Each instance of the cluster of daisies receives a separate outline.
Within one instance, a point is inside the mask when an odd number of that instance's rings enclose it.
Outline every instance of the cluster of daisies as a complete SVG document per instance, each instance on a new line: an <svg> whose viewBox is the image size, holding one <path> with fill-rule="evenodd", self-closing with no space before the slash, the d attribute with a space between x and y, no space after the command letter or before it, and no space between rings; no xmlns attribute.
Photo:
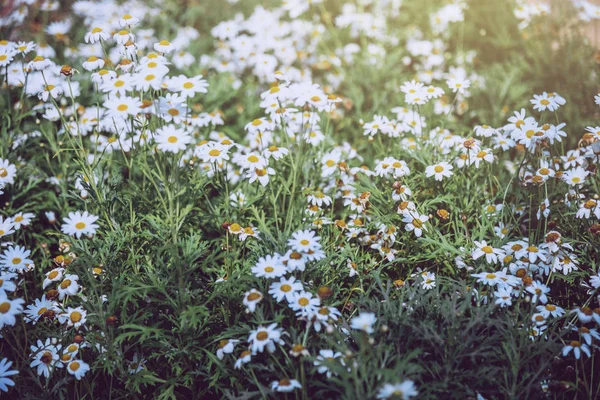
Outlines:
<svg viewBox="0 0 600 400"><path fill-rule="evenodd" d="M302 341L286 343L286 332L275 323L266 326L262 325L250 330L247 340L229 338L219 341L216 352L219 359L223 360L226 355L236 352L236 346L243 346L233 367L241 370L244 365L251 362L253 357L260 353L276 353L277 345L289 347L289 354L297 359L311 355L307 347L308 334L312 327L316 334L327 331L331 333L335 328L348 335L348 330L342 326L340 319L341 313L337 308L323 304L332 294L330 288L322 287L314 293L309 290L311 284L304 282L297 277L313 264L326 257L320 242L320 237L310 230L294 232L288 242L288 251L284 254L275 253L260 257L251 269L252 274L257 278L266 280L268 284L268 292L273 302L285 304L293 313L295 317L306 324L306 334ZM331 363L337 363L342 366L347 366L341 353L331 349L320 349L313 363L318 373L324 374L329 378L334 374ZM404 398L410 398L417 394L413 381L405 381L397 384L384 384L378 394L378 398L386 398L404 392ZM350 320L350 328L370 334L374 332L373 326L377 320L373 313L364 312ZM244 293L243 303L248 313L255 313L265 298L265 294L254 288ZM289 392L302 388L300 381L287 376L271 382L271 389L277 392Z"/></svg>
<svg viewBox="0 0 600 400"><path fill-rule="evenodd" d="M61 255L55 259L57 267L46 273L41 287L48 290L43 296L29 304L22 298L10 298L9 295L17 291L18 281L22 284L33 273L35 266L31 258L31 251L9 240L20 230L27 229L35 217L32 213L20 212L9 218L0 218L0 237L5 248L0 256L0 331L17 323L17 316L22 314L25 322L34 325L39 323L52 326L56 320L60 326L60 331L63 336L62 341L67 340L71 331L84 331L87 313L82 306L74 307L67 305L68 301L78 297L81 288L78 275L65 272L72 259L72 254L66 257ZM36 345L31 346L30 365L40 376L49 377L55 368L64 368L78 380L89 370L89 365L77 357L81 346L89 345L81 335L76 335L73 343L63 346L58 338L48 338L43 342L39 339ZM61 227L64 233L77 237L83 234L92 235L98 226L93 223L99 218L84 212L71 212ZM18 371L8 371L13 362L3 359L0 369L0 390L7 391L14 383L8 376L14 375ZM2 180L3 185L13 183L17 173L16 166L0 159Z"/></svg>

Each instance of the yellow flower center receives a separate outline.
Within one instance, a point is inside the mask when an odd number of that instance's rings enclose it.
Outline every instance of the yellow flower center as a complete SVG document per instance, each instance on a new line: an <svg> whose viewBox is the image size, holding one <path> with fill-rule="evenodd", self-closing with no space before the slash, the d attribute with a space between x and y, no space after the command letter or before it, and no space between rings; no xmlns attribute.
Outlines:
<svg viewBox="0 0 600 400"><path fill-rule="evenodd" d="M68 288L71 284L72 281L68 279L64 280L60 285L60 288L63 289L64 289Z"/></svg>
<svg viewBox="0 0 600 400"><path fill-rule="evenodd" d="M73 362L69 364L69 369L72 371L77 371L80 367L80 363L76 361L73 361Z"/></svg>
<svg viewBox="0 0 600 400"><path fill-rule="evenodd" d="M247 300L250 301L255 301L261 298L262 297L259 293L255 292L252 292L247 296Z"/></svg>
<svg viewBox="0 0 600 400"><path fill-rule="evenodd" d="M280 290L283 292L287 292L286 293L291 291L292 289L292 287L291 286L287 284L284 284L280 286Z"/></svg>
<svg viewBox="0 0 600 400"><path fill-rule="evenodd" d="M80 221L81 222L76 223L75 226L76 229L81 230L85 228L86 226L86 224L85 223Z"/></svg>
<svg viewBox="0 0 600 400"><path fill-rule="evenodd" d="M440 173L445 169L442 166L438 165L436 166L435 166L434 170L436 173Z"/></svg>
<svg viewBox="0 0 600 400"><path fill-rule="evenodd" d="M82 315L81 313L77 311L73 311L70 315L70 320L75 323L77 323L82 320Z"/></svg>
<svg viewBox="0 0 600 400"><path fill-rule="evenodd" d="M307 298L303 297L298 300L298 304L303 307L307 306L309 304L309 300Z"/></svg>
<svg viewBox="0 0 600 400"><path fill-rule="evenodd" d="M0 313L4 314L8 312L9 311L11 307L11 303L9 302L5 302L0 304Z"/></svg>
<svg viewBox="0 0 600 400"><path fill-rule="evenodd" d="M170 143L176 143L178 140L179 139L175 136L169 136L167 140Z"/></svg>

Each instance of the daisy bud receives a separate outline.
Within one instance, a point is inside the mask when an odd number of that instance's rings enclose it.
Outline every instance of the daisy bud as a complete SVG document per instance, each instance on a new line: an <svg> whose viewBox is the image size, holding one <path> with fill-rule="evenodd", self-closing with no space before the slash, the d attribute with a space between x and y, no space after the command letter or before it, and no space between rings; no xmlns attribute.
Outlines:
<svg viewBox="0 0 600 400"><path fill-rule="evenodd" d="M74 72L74 68L68 65L65 65L61 67L60 74L65 75L63 76L69 77L73 76Z"/></svg>
<svg viewBox="0 0 600 400"><path fill-rule="evenodd" d="M440 209L436 211L436 213L441 220L447 221L449 218L450 213L446 210L444 209Z"/></svg>
<svg viewBox="0 0 600 400"><path fill-rule="evenodd" d="M326 332L329 334L333 333L333 327L330 325L329 324L326 328Z"/></svg>
<svg viewBox="0 0 600 400"><path fill-rule="evenodd" d="M599 235L600 233L600 224L593 224L588 230L591 234L595 235Z"/></svg>
<svg viewBox="0 0 600 400"><path fill-rule="evenodd" d="M371 337L369 337L368 342L370 345L374 345L375 343L375 339Z"/></svg>
<svg viewBox="0 0 600 400"><path fill-rule="evenodd" d="M332 291L329 287L323 286L317 290L318 297L322 299L322 300L327 299L332 296Z"/></svg>
<svg viewBox="0 0 600 400"><path fill-rule="evenodd" d="M476 144L475 139L471 138L464 141L463 146L468 149L471 149L476 146L474 145Z"/></svg>
<svg viewBox="0 0 600 400"><path fill-rule="evenodd" d="M49 319L49 320L53 320L55 318L56 314L56 313L54 310L50 309L48 310L47 310L43 313L43 317ZM50 300L50 298L46 297Z"/></svg>
<svg viewBox="0 0 600 400"><path fill-rule="evenodd" d="M46 298L51 301L56 299L57 298L59 294L57 290L53 289L50 289L46 294Z"/></svg>
<svg viewBox="0 0 600 400"><path fill-rule="evenodd" d="M84 337L81 335L76 335L74 338L74 342L78 344L80 344L84 342Z"/></svg>
<svg viewBox="0 0 600 400"><path fill-rule="evenodd" d="M405 281L400 279L397 279L396 281L395 279L393 283L396 288L399 288L405 285Z"/></svg>
<svg viewBox="0 0 600 400"><path fill-rule="evenodd" d="M382 328L380 328L382 333L386 333L390 330L389 329L388 325L385 324L380 327Z"/></svg>
<svg viewBox="0 0 600 400"><path fill-rule="evenodd" d="M106 318L106 324L109 325L116 325L118 321L116 316L110 316Z"/></svg>

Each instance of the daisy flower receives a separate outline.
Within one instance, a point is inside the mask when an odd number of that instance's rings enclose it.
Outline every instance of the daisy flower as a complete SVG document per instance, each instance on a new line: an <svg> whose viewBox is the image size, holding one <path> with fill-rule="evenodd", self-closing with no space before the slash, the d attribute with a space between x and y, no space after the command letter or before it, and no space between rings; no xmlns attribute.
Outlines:
<svg viewBox="0 0 600 400"><path fill-rule="evenodd" d="M425 215L421 215L415 211L411 211L411 212L404 214L402 222L406 223L405 227L406 231L413 231L417 237L421 237L424 230L426 230L425 223L430 218Z"/></svg>
<svg viewBox="0 0 600 400"><path fill-rule="evenodd" d="M14 326L16 322L16 315L23 313L23 305L25 301L19 298L11 300L9 299L4 291L0 291L0 330L5 326Z"/></svg>
<svg viewBox="0 0 600 400"><path fill-rule="evenodd" d="M255 289L251 289L250 291L246 292L245 291L243 303L246 307L249 312L253 313L255 310L257 305L263 298L263 297L262 293L261 293Z"/></svg>
<svg viewBox="0 0 600 400"><path fill-rule="evenodd" d="M0 238L11 234L14 233L14 224L11 218L3 219L2 215L1 217L0 215Z"/></svg>
<svg viewBox="0 0 600 400"><path fill-rule="evenodd" d="M110 38L110 34L100 27L94 27L93 29L85 34L84 39L86 43L90 43L92 44L98 42L102 40L105 41L109 39Z"/></svg>
<svg viewBox="0 0 600 400"><path fill-rule="evenodd" d="M498 290L494 292L494 296L496 297L495 304L500 306L502 307L511 306L512 304L512 294L513 290L511 287L507 286L503 286L498 289Z"/></svg>
<svg viewBox="0 0 600 400"><path fill-rule="evenodd" d="M313 297L312 293L304 291L300 292L295 292L292 297L292 299L289 303L290 308L295 311L297 311L297 316L306 316L310 317L315 313L320 305L320 299L317 297Z"/></svg>
<svg viewBox="0 0 600 400"><path fill-rule="evenodd" d="M180 151L185 150L188 144L191 143L192 139L191 135L185 130L180 128L176 128L175 125L170 124L156 130L156 134L155 139L158 149L166 152L177 153Z"/></svg>
<svg viewBox="0 0 600 400"><path fill-rule="evenodd" d="M233 340L235 339L228 340L227 339L219 341L217 352L216 351L217 357L222 361L225 355L225 354L229 354L233 353L235 346L239 341L240 340Z"/></svg>
<svg viewBox="0 0 600 400"><path fill-rule="evenodd" d="M0 391L8 392L8 387L15 385L14 381L10 377L16 374L18 374L18 370L9 370L12 365L12 361L8 361L8 359L4 358L0 362Z"/></svg>
<svg viewBox="0 0 600 400"><path fill-rule="evenodd" d="M75 360L71 362L70 362L67 367L67 372L68 370L69 374L74 375L77 380L81 380L81 379L86 373L86 372L90 370L90 368L88 364L80 360Z"/></svg>
<svg viewBox="0 0 600 400"><path fill-rule="evenodd" d="M477 242L479 241L474 241L476 248L472 253L472 258L475 260L483 256L485 256L487 263L496 263L502 258L504 254L501 249L494 248L488 245L486 241Z"/></svg>
<svg viewBox="0 0 600 400"><path fill-rule="evenodd" d="M483 272L481 273L475 274L471 274L471 276L478 278L477 281L478 282L488 285L493 286L498 284L502 282L501 278L501 274L500 274L496 272Z"/></svg>
<svg viewBox="0 0 600 400"><path fill-rule="evenodd" d="M449 88L455 93L463 93L470 87L471 83L471 81L467 79L453 78L452 78L446 81Z"/></svg>
<svg viewBox="0 0 600 400"><path fill-rule="evenodd" d="M271 389L277 392L291 392L297 388L301 389L301 385L297 380L293 379L290 379L284 378L277 381L273 381L271 384Z"/></svg>
<svg viewBox="0 0 600 400"><path fill-rule="evenodd" d="M211 163L222 164L225 160L229 160L228 149L227 147L215 142L212 142L200 147L197 152L199 157L205 162Z"/></svg>
<svg viewBox="0 0 600 400"><path fill-rule="evenodd" d="M0 184L14 184L14 179L16 175L16 169L15 165L6 160L0 158ZM2 218L0 215L0 225L2 222ZM0 236L4 233L0 232Z"/></svg>
<svg viewBox="0 0 600 400"><path fill-rule="evenodd" d="M303 290L303 286L302 282L296 280L293 276L289 278L281 277L279 282L275 281L270 285L269 294L272 295L277 302L281 302L284 298L289 302L294 301L295 293Z"/></svg>
<svg viewBox="0 0 600 400"><path fill-rule="evenodd" d="M118 118L125 119L130 116L134 116L141 112L141 108L142 104L140 100L136 98L123 96L123 97L106 100L103 105L107 110L107 116L111 118Z"/></svg>
<svg viewBox="0 0 600 400"><path fill-rule="evenodd" d="M119 23L121 27L131 27L137 25L140 21L140 19L136 17L129 14L125 14L119 19Z"/></svg>
<svg viewBox="0 0 600 400"><path fill-rule="evenodd" d="M288 239L288 244L292 249L302 253L302 252L306 253L310 251L314 251L321 248L319 243L320 237L316 236L315 232L308 230L294 232L291 239Z"/></svg>
<svg viewBox="0 0 600 400"><path fill-rule="evenodd" d="M153 47L157 52L163 53L167 53L173 51L175 48L174 44L173 44L166 40L162 40L159 42L154 44Z"/></svg>
<svg viewBox="0 0 600 400"><path fill-rule="evenodd" d="M14 273L7 272L4 272L0 273L0 292L4 293L5 294L10 292L14 292L16 289L16 284L11 280L17 277L18 276Z"/></svg>
<svg viewBox="0 0 600 400"><path fill-rule="evenodd" d="M87 312L81 307L74 308L68 307L66 311L58 316L59 321L62 325L66 322L68 327L72 327L78 330L86 321Z"/></svg>
<svg viewBox="0 0 600 400"><path fill-rule="evenodd" d="M21 271L27 269L30 264L34 264L32 260L28 258L32 252L30 250L26 250L24 247L18 246L12 246L5 250L0 257L0 265L12 271Z"/></svg>
<svg viewBox="0 0 600 400"><path fill-rule="evenodd" d="M538 305L536 308L537 311L546 318L553 317L559 317L565 314L565 310L562 308L552 304L547 304L545 305Z"/></svg>
<svg viewBox="0 0 600 400"><path fill-rule="evenodd" d="M532 302L534 304L539 300L540 303L545 304L547 303L548 299L546 295L550 292L550 288L544 284L538 281L533 281L532 284L526 287L526 291L533 295Z"/></svg>
<svg viewBox="0 0 600 400"><path fill-rule="evenodd" d="M562 354L565 358L572 350L576 359L580 359L582 352L586 354L590 358L591 354L589 346L578 341L572 341L562 349Z"/></svg>
<svg viewBox="0 0 600 400"><path fill-rule="evenodd" d="M113 40L118 44L124 45L129 42L134 42L135 40L135 35L127 30L124 30L124 29L117 32L113 35Z"/></svg>
<svg viewBox="0 0 600 400"><path fill-rule="evenodd" d="M583 184L589 172L581 167L577 167L567 171L562 175L562 179L570 186L579 186Z"/></svg>
<svg viewBox="0 0 600 400"><path fill-rule="evenodd" d="M53 62L50 60L45 58L45 57L38 55L28 64L27 68L36 71L41 71L46 69L52 66Z"/></svg>
<svg viewBox="0 0 600 400"><path fill-rule="evenodd" d="M48 338L44 344L41 340L37 340L37 345L32 345L31 348L33 361L29 364L31 368L35 368L38 375L49 378L55 367L61 368L63 366L59 362L60 358L58 352L62 346L53 344L54 340Z"/></svg>
<svg viewBox="0 0 600 400"><path fill-rule="evenodd" d="M357 316L352 318L350 325L351 329L361 330L369 334L374 333L373 326L377 320L375 313L363 312Z"/></svg>
<svg viewBox="0 0 600 400"><path fill-rule="evenodd" d="M239 357L236 361L234 367L236 369L241 369L242 365L245 364L249 363L251 360L252 353L250 350L246 350L241 353Z"/></svg>
<svg viewBox="0 0 600 400"><path fill-rule="evenodd" d="M80 287L78 283L78 275L70 274L65 276L64 280L61 283L57 288L57 290L59 293L59 300L63 300L67 296L75 296L78 292Z"/></svg>
<svg viewBox="0 0 600 400"><path fill-rule="evenodd" d="M88 213L87 211L78 211L74 212L70 212L67 218L65 218L60 230L65 234L77 237L79 239L83 235L94 235L99 227L95 222L98 220L98 217Z"/></svg>
<svg viewBox="0 0 600 400"><path fill-rule="evenodd" d="M32 218L34 218L34 214L30 213L25 213L19 212L12 217L12 220L14 225L14 229L17 230L24 226L29 226L31 222Z"/></svg>
<svg viewBox="0 0 600 400"><path fill-rule="evenodd" d="M44 85L44 89L38 93L38 99L43 101L45 102L51 97L54 99L56 99L62 95L63 91L62 87L49 84L45 86Z"/></svg>
<svg viewBox="0 0 600 400"><path fill-rule="evenodd" d="M318 367L317 371L322 374L326 374L329 379L332 375L333 374L327 364L333 362L337 359L342 357L342 354L339 352L335 352L332 350L327 349L319 350L319 354L313 364Z"/></svg>
<svg viewBox="0 0 600 400"><path fill-rule="evenodd" d="M183 75L179 76L171 79L169 83L169 88L174 91L179 92L183 98L190 98L194 97L198 93L207 93L208 82L204 80L202 75L198 75L189 79Z"/></svg>
<svg viewBox="0 0 600 400"><path fill-rule="evenodd" d="M387 383L383 385L380 389L377 394L377 399L389 399L393 398L396 399L407 400L418 395L418 391L417 391L413 381L409 380L400 383L392 384Z"/></svg>
<svg viewBox="0 0 600 400"><path fill-rule="evenodd" d="M132 83L136 90L147 92L151 89L159 91L162 88L163 78L165 71L159 71L151 72L145 71L141 71L138 73L133 75Z"/></svg>
<svg viewBox="0 0 600 400"><path fill-rule="evenodd" d="M13 50L9 50L3 49L5 50L0 50L0 67L5 67L9 65L13 61L14 57L17 53L17 52Z"/></svg>
<svg viewBox="0 0 600 400"><path fill-rule="evenodd" d="M449 177L453 175L451 171L453 168L453 166L446 162L440 162L440 163L426 167L426 171L425 172L427 177L431 177L434 176L436 181L441 181L445 177Z"/></svg>
<svg viewBox="0 0 600 400"><path fill-rule="evenodd" d="M273 256L269 255L259 258L259 259L255 266L252 267L251 270L254 275L258 277L263 277L271 279L281 277L287 273L286 267L282 264L280 255L277 254Z"/></svg>
<svg viewBox="0 0 600 400"><path fill-rule="evenodd" d="M275 344L285 344L281 338L283 332L281 328L277 328L277 324L273 323L267 327L262 326L250 331L248 341L251 345L252 354L255 354L259 352L263 352L266 348L269 353L275 352Z"/></svg>
<svg viewBox="0 0 600 400"><path fill-rule="evenodd" d="M34 303L27 306L24 312L24 317L25 321L35 324L46 312L51 311L56 311L54 302L46 299L44 294L41 299L35 299Z"/></svg>
<svg viewBox="0 0 600 400"><path fill-rule="evenodd" d="M95 56L90 56L82 65L84 69L88 70L86 71L91 71L102 68L104 66L105 62L102 58L99 58Z"/></svg>

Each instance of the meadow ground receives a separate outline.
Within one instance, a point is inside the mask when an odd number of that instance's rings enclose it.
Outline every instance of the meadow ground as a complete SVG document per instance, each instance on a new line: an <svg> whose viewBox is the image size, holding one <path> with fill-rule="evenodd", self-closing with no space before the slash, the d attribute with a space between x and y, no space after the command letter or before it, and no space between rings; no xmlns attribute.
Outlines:
<svg viewBox="0 0 600 400"><path fill-rule="evenodd" d="M30 399L584 399L600 399L600 331L600 192L597 168L600 155L599 6L584 0L319 0L93 1L9 0L0 9L0 349L0 397Z"/></svg>

